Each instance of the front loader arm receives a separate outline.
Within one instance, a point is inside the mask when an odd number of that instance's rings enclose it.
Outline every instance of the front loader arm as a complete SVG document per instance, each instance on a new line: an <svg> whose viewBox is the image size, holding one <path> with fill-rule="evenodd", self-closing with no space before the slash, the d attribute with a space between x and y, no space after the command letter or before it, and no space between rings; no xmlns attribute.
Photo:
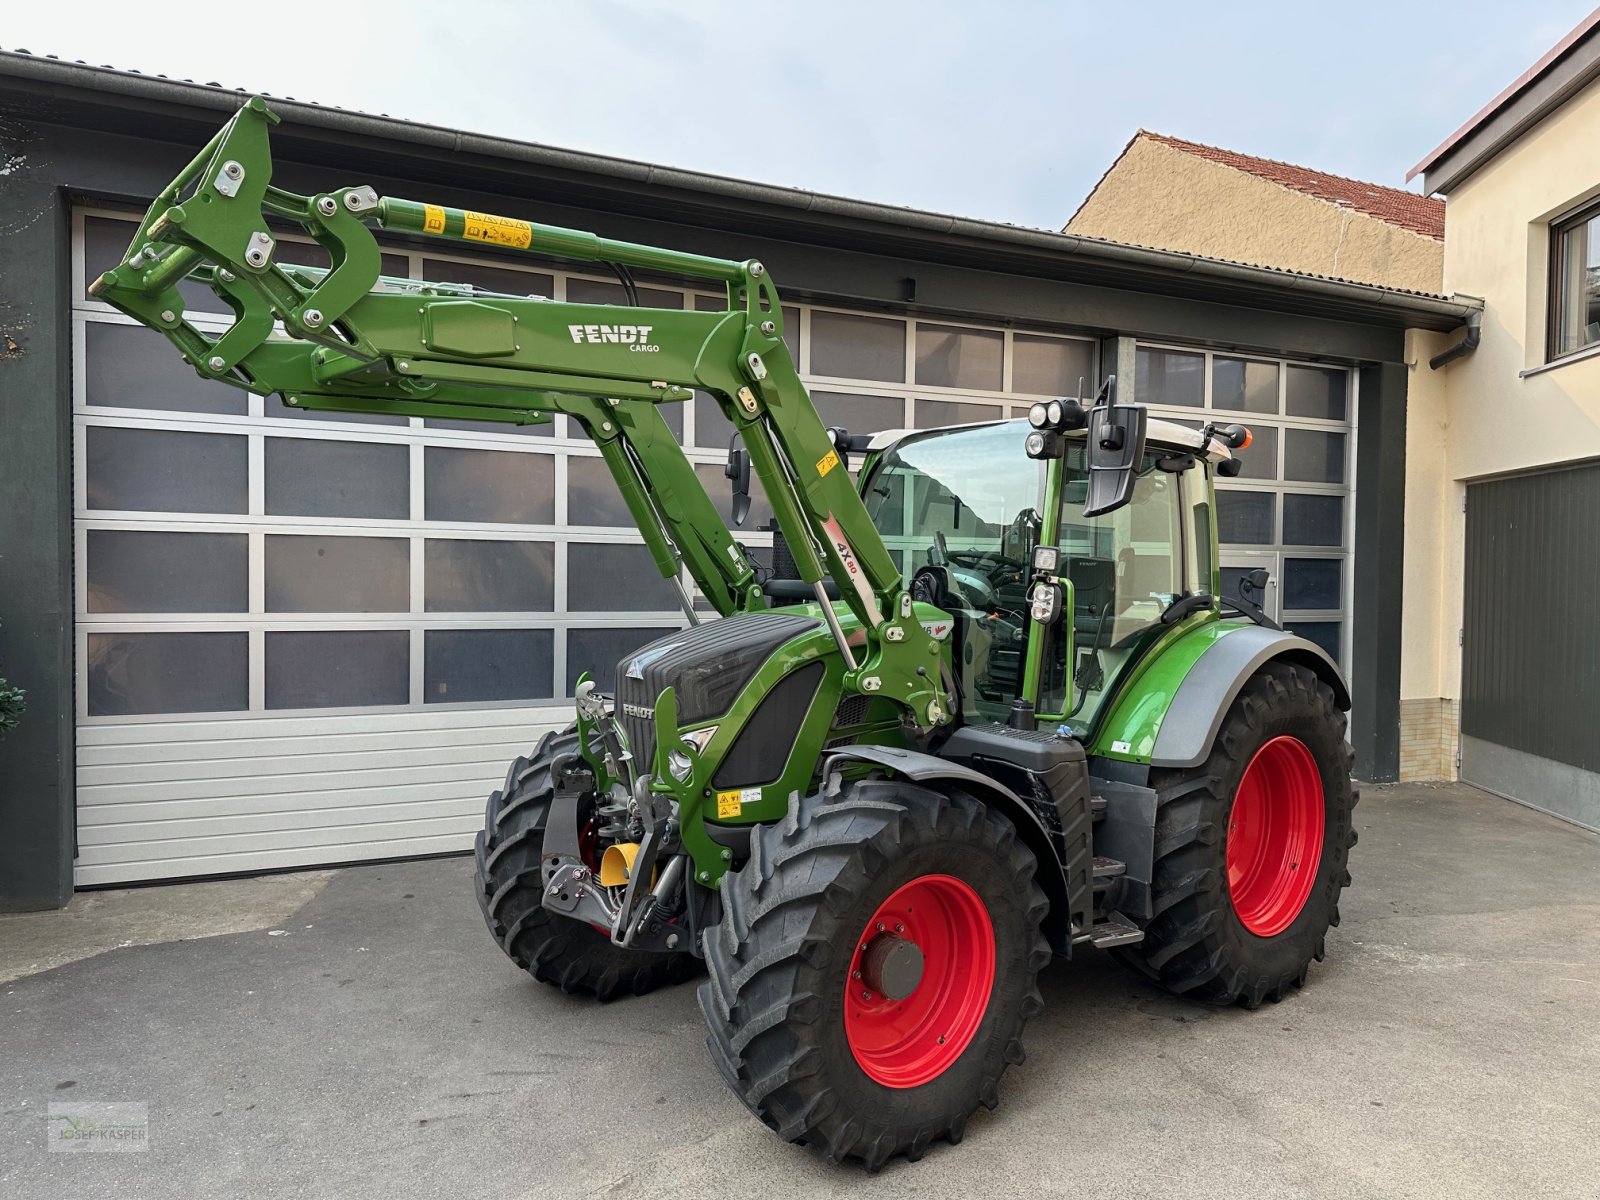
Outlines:
<svg viewBox="0 0 1600 1200"><path fill-rule="evenodd" d="M279 393L289 405L315 409L535 423L558 411L572 415L601 449L664 575L680 558L719 612L757 605L752 573L654 406L708 392L742 435L803 580L813 584L847 667L846 688L899 700L925 730L950 721L951 702L942 685L941 646L915 619L896 564L883 544L802 385L782 337L782 310L772 281L758 261L737 262L599 238L595 234L376 195L369 187L348 187L304 198L272 187L268 129L278 119L254 97L151 206L124 261L92 284L91 293L167 335L201 375L253 390ZM709 279L726 286L728 309L708 312L570 304L471 293L464 289L379 281L379 249L367 221L391 230ZM192 276L210 285L235 310L234 326L215 337L188 323L177 284ZM267 216L296 223L329 252L328 272L278 266ZM829 577L868 636L859 654L847 642L820 586Z"/></svg>

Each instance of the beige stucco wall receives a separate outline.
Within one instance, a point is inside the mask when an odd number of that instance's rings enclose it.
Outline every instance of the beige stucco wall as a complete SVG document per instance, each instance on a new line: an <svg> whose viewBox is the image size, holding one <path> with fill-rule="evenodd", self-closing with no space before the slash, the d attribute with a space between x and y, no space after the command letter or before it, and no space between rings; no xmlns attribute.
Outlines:
<svg viewBox="0 0 1600 1200"><path fill-rule="evenodd" d="M1067 232L1370 283L1435 292L1440 290L1443 251L1440 242L1142 137L1134 141L1067 226Z"/></svg>
<svg viewBox="0 0 1600 1200"><path fill-rule="evenodd" d="M1459 544L1460 485L1449 477L1446 448L1451 424L1446 371L1432 371L1428 362L1457 336L1413 330L1406 334L1405 359L1408 371L1402 620L1400 779L1453 779L1458 722L1455 700L1459 661L1455 635L1460 623L1459 567L1451 574L1452 548Z"/></svg>
<svg viewBox="0 0 1600 1200"><path fill-rule="evenodd" d="M1466 480L1600 456L1600 357L1572 361L1520 378L1521 371L1544 365L1550 221L1600 193L1600 84L1594 84L1476 173L1447 198L1444 290L1485 299L1481 347L1438 372L1428 372L1423 335L1414 335L1408 420L1402 679L1402 760L1424 758L1420 744L1429 737L1422 714L1440 710L1455 737L1460 694L1460 651L1457 640L1462 621Z"/></svg>

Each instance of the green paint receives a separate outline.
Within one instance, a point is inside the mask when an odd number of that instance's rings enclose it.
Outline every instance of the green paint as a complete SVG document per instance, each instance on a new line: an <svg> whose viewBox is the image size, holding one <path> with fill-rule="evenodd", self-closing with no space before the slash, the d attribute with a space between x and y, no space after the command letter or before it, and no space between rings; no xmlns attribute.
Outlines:
<svg viewBox="0 0 1600 1200"><path fill-rule="evenodd" d="M1177 690L1202 654L1221 638L1244 626L1242 621L1221 621L1214 612L1199 612L1160 633L1124 673L1114 697L1103 707L1103 716L1085 746L1091 754L1131 762L1148 763L1161 726Z"/></svg>

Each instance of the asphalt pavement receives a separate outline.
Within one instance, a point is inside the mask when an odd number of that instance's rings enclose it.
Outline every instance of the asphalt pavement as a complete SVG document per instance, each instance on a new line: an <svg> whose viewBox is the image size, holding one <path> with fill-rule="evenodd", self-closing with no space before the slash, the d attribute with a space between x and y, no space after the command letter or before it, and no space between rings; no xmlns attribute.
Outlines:
<svg viewBox="0 0 1600 1200"><path fill-rule="evenodd" d="M87 894L65 912L0 918L0 1042L0 1198L223 1197L414 1198L589 1197L1012 1197L1596 1197L1600 1184L1600 837L1461 785L1365 788L1343 920L1304 990L1254 1012L1203 1008L1162 994L1095 954L1046 969L1046 1012L1028 1028L1028 1062L1006 1075L999 1110L974 1117L964 1142L872 1176L780 1142L744 1111L710 1066L692 985L604 1006L564 996L518 972L491 943L472 899L470 861L452 858L266 879ZM94 1102L145 1104L148 1150L132 1153L48 1153L48 1105Z"/></svg>

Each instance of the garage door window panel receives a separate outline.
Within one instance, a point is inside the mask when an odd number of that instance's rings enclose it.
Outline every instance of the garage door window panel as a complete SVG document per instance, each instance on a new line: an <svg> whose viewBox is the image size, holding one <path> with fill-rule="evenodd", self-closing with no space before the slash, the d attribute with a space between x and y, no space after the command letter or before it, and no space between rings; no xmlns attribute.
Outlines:
<svg viewBox="0 0 1600 1200"><path fill-rule="evenodd" d="M266 611L276 613L358 613L405 612L409 607L409 541L403 538L268 534L265 538L265 581Z"/></svg>
<svg viewBox="0 0 1600 1200"><path fill-rule="evenodd" d="M1343 433L1301 428L1288 428L1284 436L1284 478L1296 482L1338 484L1344 483L1347 436Z"/></svg>
<svg viewBox="0 0 1600 1200"><path fill-rule="evenodd" d="M550 612L554 605L554 547L551 543L456 539L428 539L425 545L425 609L429 612Z"/></svg>
<svg viewBox="0 0 1600 1200"><path fill-rule="evenodd" d="M91 529L86 534L87 611L91 613L237 613L249 611L247 534Z"/></svg>
<svg viewBox="0 0 1600 1200"><path fill-rule="evenodd" d="M1135 397L1140 403L1198 408L1204 404L1205 382L1205 356L1201 354L1139 346L1136 352L1135 367Z"/></svg>
<svg viewBox="0 0 1600 1200"><path fill-rule="evenodd" d="M1344 497L1339 495L1289 493L1284 496L1284 531L1282 540L1284 545L1323 546L1341 546L1344 540Z"/></svg>
<svg viewBox="0 0 1600 1200"><path fill-rule="evenodd" d="M811 313L811 343L810 370L812 375L900 383L905 381L907 327L905 321L817 310Z"/></svg>
<svg viewBox="0 0 1600 1200"><path fill-rule="evenodd" d="M553 630L543 629L428 629L424 635L424 702L428 704L548 699L552 696Z"/></svg>
<svg viewBox="0 0 1600 1200"><path fill-rule="evenodd" d="M319 439L266 437L263 452L265 510L268 515L405 520L410 516L409 448L402 444Z"/></svg>
<svg viewBox="0 0 1600 1200"><path fill-rule="evenodd" d="M218 514L242 514L248 511L247 439L243 436L153 429L89 426L85 431L87 505L90 509Z"/></svg>
<svg viewBox="0 0 1600 1200"><path fill-rule="evenodd" d="M1279 411L1279 369L1276 363L1215 356L1213 360L1212 381L1212 407L1220 410L1245 413L1274 414Z"/></svg>
<svg viewBox="0 0 1600 1200"><path fill-rule="evenodd" d="M265 693L267 709L388 706L407 704L409 697L409 631L397 630L269 631L265 636Z"/></svg>
<svg viewBox="0 0 1600 1200"><path fill-rule="evenodd" d="M1089 341L1018 333L1012 338L1012 393L1058 397L1079 395L1080 382L1091 394L1095 386L1094 347Z"/></svg>
<svg viewBox="0 0 1600 1200"><path fill-rule="evenodd" d="M1277 496L1272 493L1230 489L1217 491L1217 515L1220 543L1227 544L1262 545L1275 543Z"/></svg>
<svg viewBox="0 0 1600 1200"><path fill-rule="evenodd" d="M580 612L641 612L679 610L681 606L677 594L669 582L660 575L646 547L640 543L593 543L573 542L568 545L567 598L569 610Z"/></svg>
<svg viewBox="0 0 1600 1200"><path fill-rule="evenodd" d="M919 322L916 329L916 351L915 382L922 386L945 387L973 391L997 392L1001 390L1004 349L1004 334L997 332Z"/></svg>
<svg viewBox="0 0 1600 1200"><path fill-rule="evenodd" d="M424 498L426 520L472 523L551 524L554 520L554 473L551 460L542 454L429 446L424 451Z"/></svg>
<svg viewBox="0 0 1600 1200"><path fill-rule="evenodd" d="M248 634L241 631L211 632L90 632L86 638L87 661L84 665L88 715L110 717L160 714L209 713L246 710L249 701Z"/></svg>

